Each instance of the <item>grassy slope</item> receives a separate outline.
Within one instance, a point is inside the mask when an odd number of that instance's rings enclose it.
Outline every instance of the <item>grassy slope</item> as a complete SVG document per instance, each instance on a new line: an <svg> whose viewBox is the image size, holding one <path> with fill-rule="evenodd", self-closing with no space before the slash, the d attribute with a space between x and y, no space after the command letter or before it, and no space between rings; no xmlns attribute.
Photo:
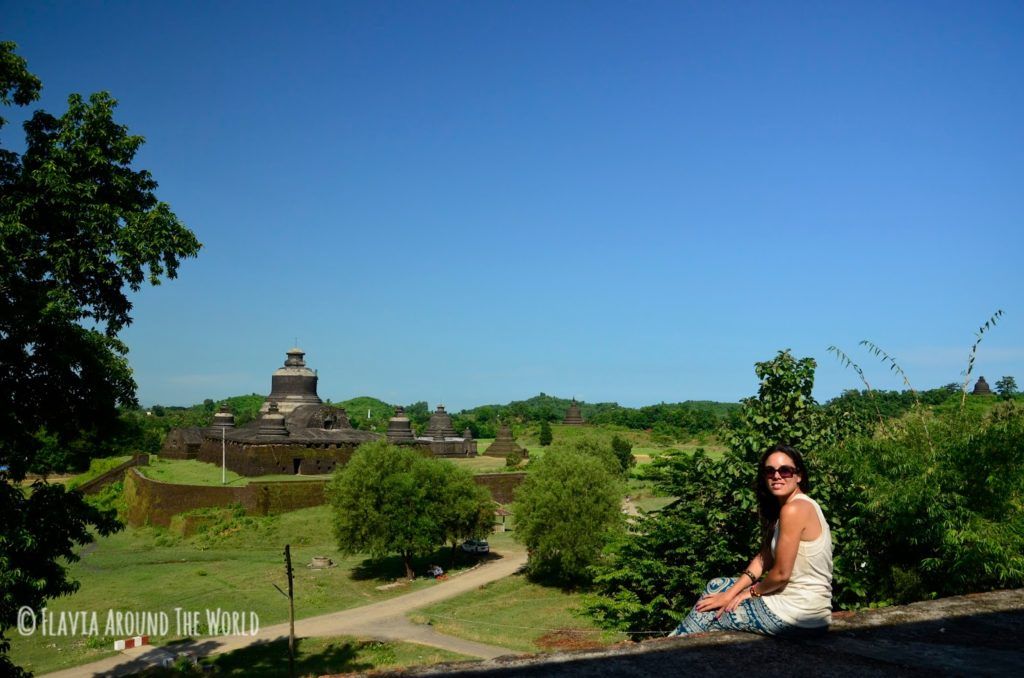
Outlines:
<svg viewBox="0 0 1024 678"><path fill-rule="evenodd" d="M565 592L559 589L531 583L521 574L492 583L458 597L418 610L410 615L411 620L422 623L427 621L440 632L480 642L497 645L525 652L536 652L546 649L543 638L559 632L578 631L577 635L594 644L611 644L625 639L624 635L599 629L592 621L574 611L580 603L581 594Z"/></svg>
<svg viewBox="0 0 1024 678"><path fill-rule="evenodd" d="M68 489L73 489L98 477L104 473L128 461L132 457L128 455L121 456L91 459L88 470L72 477L65 482Z"/></svg>

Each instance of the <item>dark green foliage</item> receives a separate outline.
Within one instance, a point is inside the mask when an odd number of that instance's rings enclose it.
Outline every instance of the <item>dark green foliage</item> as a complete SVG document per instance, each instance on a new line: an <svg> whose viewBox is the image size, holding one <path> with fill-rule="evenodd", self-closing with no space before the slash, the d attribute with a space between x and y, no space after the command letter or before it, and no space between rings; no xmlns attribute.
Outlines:
<svg viewBox="0 0 1024 678"><path fill-rule="evenodd" d="M737 404L706 401L688 401L683 403L661 404L635 408L629 408L617 406L603 409L590 415L584 415L591 424L611 424L636 429L651 430L667 443L677 440L684 440L696 435L718 431L729 418L731 414L740 408Z"/></svg>
<svg viewBox="0 0 1024 678"><path fill-rule="evenodd" d="M853 389L844 391L841 395L827 402L824 409L829 416L835 419L845 418L861 432L867 433L879 423L902 416L918 403L928 406L938 406L954 400L959 404L960 385L953 383L941 387L919 392L910 391L858 390Z"/></svg>
<svg viewBox="0 0 1024 678"><path fill-rule="evenodd" d="M118 406L135 406L135 384L119 334L131 321L128 293L176 276L180 260L197 255L200 245L195 237L153 193L157 185L149 173L130 168L143 140L112 119L116 101L107 93L97 93L85 100L79 94L68 97L68 110L59 117L37 110L24 125L25 141L23 153L0 148L0 399L0 560L0 674L16 673L6 654L5 631L12 626L19 605L40 608L46 599L74 591L75 585L67 580L64 562L75 561L74 547L93 541L90 529L105 535L119 526L112 514L90 506L79 493L37 482L27 494L15 485L30 468L46 472L62 465L80 466L88 443L104 440L118 425ZM0 43L0 103L26 105L38 98L40 84L9 42Z"/></svg>
<svg viewBox="0 0 1024 678"><path fill-rule="evenodd" d="M781 443L793 446L806 453L834 440L835 432L829 420L815 402L811 394L813 387L816 362L811 358L795 359L788 350L780 351L773 360L755 364L755 371L760 382L758 396L744 399L738 420L732 429L729 441L733 462L756 464L762 452L773 445Z"/></svg>
<svg viewBox="0 0 1024 678"><path fill-rule="evenodd" d="M517 451L511 451L506 457L506 467L510 468L517 467L521 464L523 458L521 453Z"/></svg>
<svg viewBox="0 0 1024 678"><path fill-rule="evenodd" d="M1010 376L1004 376L996 382L995 389L1002 399L1009 400L1013 398L1017 391L1017 385L1014 377Z"/></svg>
<svg viewBox="0 0 1024 678"><path fill-rule="evenodd" d="M516 528L513 536L528 547L530 554L528 569L533 577L564 583L580 582L588 578L590 568L599 558L603 548L621 531L623 519L620 509L622 486L615 459L575 448L552 450L533 462L531 472L516 492L513 507Z"/></svg>
<svg viewBox="0 0 1024 678"><path fill-rule="evenodd" d="M447 462L431 459L410 448L391 445L384 440L361 445L347 465L338 468L324 492L334 510L335 530L341 552L366 553L376 559L396 552L402 557L408 577L413 578L412 561L414 557L430 554L437 546L486 533L493 520L493 508L489 492L474 483L469 473Z"/></svg>
<svg viewBox="0 0 1024 678"><path fill-rule="evenodd" d="M550 424L547 420L543 420L540 425L539 436L539 444L545 447L551 445L553 438L552 430Z"/></svg>
<svg viewBox="0 0 1024 678"><path fill-rule="evenodd" d="M386 431L389 419L393 416L395 411L394 407L376 398L364 396L343 401L331 403L336 406L345 408L349 420L354 428L363 430Z"/></svg>
<svg viewBox="0 0 1024 678"><path fill-rule="evenodd" d="M632 453L632 444L627 440L615 434L611 441L611 448L621 467L624 473L636 465L636 460Z"/></svg>
<svg viewBox="0 0 1024 678"><path fill-rule="evenodd" d="M839 501L828 516L841 527L835 541L857 556L836 562L837 573L843 577L836 600L843 607L879 602L898 602L998 588L1012 588L1024 585L1024 410L1011 401L992 409L986 416L948 411L937 417L911 415L875 435L849 441L845 450L830 450L819 455L818 465L827 472L836 472L836 482L825 484L827 502Z"/></svg>

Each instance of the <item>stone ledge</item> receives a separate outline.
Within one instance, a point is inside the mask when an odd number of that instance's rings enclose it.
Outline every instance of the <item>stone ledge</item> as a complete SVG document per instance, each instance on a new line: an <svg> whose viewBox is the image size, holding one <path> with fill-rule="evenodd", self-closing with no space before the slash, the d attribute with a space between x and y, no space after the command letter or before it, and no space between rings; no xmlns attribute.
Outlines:
<svg viewBox="0 0 1024 678"><path fill-rule="evenodd" d="M453 675L495 678L501 676L560 676L569 677L677 675L692 672L786 675L797 673L819 676L964 675L1024 675L1024 589L960 596L847 614L838 614L828 635L811 639L782 639L727 632L679 638L662 638L597 650L538 655L503 657L483 662L449 663L400 672L375 672L371 675L418 676Z"/></svg>

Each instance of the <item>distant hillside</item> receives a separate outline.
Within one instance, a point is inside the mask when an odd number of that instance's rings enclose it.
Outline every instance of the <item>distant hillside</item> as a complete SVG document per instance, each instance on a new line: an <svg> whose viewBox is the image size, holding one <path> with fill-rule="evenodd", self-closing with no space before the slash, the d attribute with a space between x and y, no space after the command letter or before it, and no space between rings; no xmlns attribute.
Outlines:
<svg viewBox="0 0 1024 678"><path fill-rule="evenodd" d="M639 408L624 407L616 403L589 403L578 400L584 420L592 424L611 424L639 430L651 430L676 439L684 439L690 436L718 430L739 407L739 403L723 403L711 401L689 401L680 403L651 405ZM532 398L503 405L486 405L462 411L456 416L456 429L467 426L479 437L493 437L499 420L520 423L546 421L562 421L572 400L540 393Z"/></svg>
<svg viewBox="0 0 1024 678"><path fill-rule="evenodd" d="M342 401L334 402L327 400L329 404L344 408L353 427L364 430L386 430L388 420L394 415L395 407L376 398L367 396L361 396Z"/></svg>

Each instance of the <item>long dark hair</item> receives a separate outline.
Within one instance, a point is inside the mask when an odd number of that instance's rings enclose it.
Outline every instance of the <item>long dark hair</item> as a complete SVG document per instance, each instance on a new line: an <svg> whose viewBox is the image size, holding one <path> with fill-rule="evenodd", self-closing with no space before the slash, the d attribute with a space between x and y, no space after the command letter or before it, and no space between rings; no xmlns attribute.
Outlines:
<svg viewBox="0 0 1024 678"><path fill-rule="evenodd" d="M783 453L790 457L800 477L798 484L799 489L805 493L809 493L810 487L808 470L802 456L795 448L781 444L776 444L762 454L758 465L755 486L761 532L761 548L762 558L766 570L771 559L771 542L774 531L775 525L779 518L781 506L778 500L769 490L763 472L768 457L774 453L779 452Z"/></svg>

